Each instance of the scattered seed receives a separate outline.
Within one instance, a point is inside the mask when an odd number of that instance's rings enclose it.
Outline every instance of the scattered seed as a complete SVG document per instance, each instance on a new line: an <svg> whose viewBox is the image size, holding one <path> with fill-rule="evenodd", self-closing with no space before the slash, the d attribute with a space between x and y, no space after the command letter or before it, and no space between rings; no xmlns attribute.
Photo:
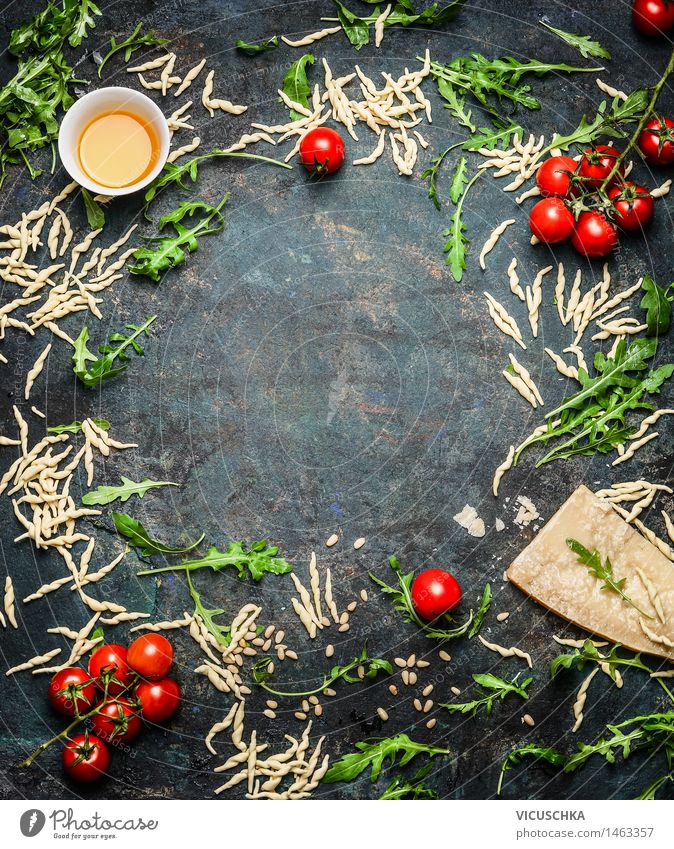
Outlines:
<svg viewBox="0 0 674 849"><path fill-rule="evenodd" d="M434 684L429 684L423 689L422 694L425 697L429 696L431 692L432 692L434 688Z"/></svg>
<svg viewBox="0 0 674 849"><path fill-rule="evenodd" d="M260 637L256 637L252 640L252 644L256 646L261 647L264 645L264 638Z"/></svg>
<svg viewBox="0 0 674 849"><path fill-rule="evenodd" d="M398 696L398 690L396 686L392 684L388 687L390 693L394 696Z"/></svg>
<svg viewBox="0 0 674 849"><path fill-rule="evenodd" d="M254 648L250 646L246 646L243 650L243 654L247 656L256 656L258 651Z"/></svg>
<svg viewBox="0 0 674 849"><path fill-rule="evenodd" d="M334 645L330 644L326 647L325 652L325 654L328 659L334 655Z"/></svg>
<svg viewBox="0 0 674 849"><path fill-rule="evenodd" d="M406 662L407 667L410 668L414 666L416 662L416 656L415 654L411 654L408 658Z"/></svg>
<svg viewBox="0 0 674 849"><path fill-rule="evenodd" d="M273 710L269 709L265 709L263 712L264 716L265 716L270 719L276 719L276 714Z"/></svg>
<svg viewBox="0 0 674 849"><path fill-rule="evenodd" d="M437 719L435 718L431 718L426 724L426 728L430 729L434 728L437 723Z"/></svg>
<svg viewBox="0 0 674 849"><path fill-rule="evenodd" d="M332 534L326 541L325 543L326 547L332 547L338 543L339 539L338 535L336 534Z"/></svg>
<svg viewBox="0 0 674 849"><path fill-rule="evenodd" d="M365 539L366 538L360 537L355 540L353 544L353 548L357 550L361 548L365 543Z"/></svg>
<svg viewBox="0 0 674 849"><path fill-rule="evenodd" d="M522 722L531 727L535 726L535 721L531 715L529 714L525 714L522 718Z"/></svg>
<svg viewBox="0 0 674 849"><path fill-rule="evenodd" d="M352 612L356 609L357 605L357 601L353 601L347 605L347 611Z"/></svg>
<svg viewBox="0 0 674 849"><path fill-rule="evenodd" d="M401 677L405 685L409 685L410 681L409 680L409 671L405 668L401 673Z"/></svg>
<svg viewBox="0 0 674 849"><path fill-rule="evenodd" d="M408 674L409 685L413 685L417 683L417 676L416 672L412 671L411 670Z"/></svg>
<svg viewBox="0 0 674 849"><path fill-rule="evenodd" d="M394 664L400 668L405 668L407 664L405 660L399 657L395 657L397 658L394 658Z"/></svg>
<svg viewBox="0 0 674 849"><path fill-rule="evenodd" d="M413 704L415 708L418 712L422 712L422 706L421 702L418 698L414 698Z"/></svg>
<svg viewBox="0 0 674 849"><path fill-rule="evenodd" d="M349 613L346 611L341 614L339 621L340 625L346 624L349 620Z"/></svg>
<svg viewBox="0 0 674 849"><path fill-rule="evenodd" d="M451 655L447 652L444 650L440 650L439 653L439 657L443 660L447 662L451 662Z"/></svg>
<svg viewBox="0 0 674 849"><path fill-rule="evenodd" d="M267 669L268 673L271 674L274 672L275 666L273 662L273 661L268 664Z"/></svg>
<svg viewBox="0 0 674 849"><path fill-rule="evenodd" d="M266 702L267 707L272 710L275 710L278 706L278 702L274 700L270 699L269 698Z"/></svg>
<svg viewBox="0 0 674 849"><path fill-rule="evenodd" d="M363 665L359 665L357 668L357 674L360 679L363 680L365 676L365 669Z"/></svg>
<svg viewBox="0 0 674 849"><path fill-rule="evenodd" d="M301 721L306 721L307 717L306 713L300 711L296 711L294 714L295 718Z"/></svg>
<svg viewBox="0 0 674 849"><path fill-rule="evenodd" d="M330 619L327 616L323 616L321 620L323 626L328 627L332 624Z"/></svg>
<svg viewBox="0 0 674 849"><path fill-rule="evenodd" d="M338 631L344 633L349 631L350 627L348 623L339 626Z"/></svg>
<svg viewBox="0 0 674 849"><path fill-rule="evenodd" d="M429 699L427 699L423 706L423 712L426 713L430 712L433 706L433 700Z"/></svg>
<svg viewBox="0 0 674 849"><path fill-rule="evenodd" d="M307 712L310 710L310 705L308 700L307 699L303 699L301 705L302 707L302 711Z"/></svg>
<svg viewBox="0 0 674 849"><path fill-rule="evenodd" d="M323 710L322 705L318 704L314 706L314 715L318 717L322 716Z"/></svg>
<svg viewBox="0 0 674 849"><path fill-rule="evenodd" d="M319 704L319 700L317 696L313 695L308 698L309 703L313 705L315 705Z"/></svg>
<svg viewBox="0 0 674 849"><path fill-rule="evenodd" d="M388 721L389 717L388 713L381 707L377 707L377 713L379 717L383 722Z"/></svg>
<svg viewBox="0 0 674 849"><path fill-rule="evenodd" d="M299 658L298 657L297 653L293 650L288 649L287 651L286 649L286 658L293 659L291 660L296 660Z"/></svg>
<svg viewBox="0 0 674 849"><path fill-rule="evenodd" d="M429 666L430 666L430 662L425 660L417 660L416 663L417 668L425 668Z"/></svg>
<svg viewBox="0 0 674 849"><path fill-rule="evenodd" d="M329 687L327 687L322 691L324 695L331 697L333 697L337 695L336 691L333 689Z"/></svg>
<svg viewBox="0 0 674 849"><path fill-rule="evenodd" d="M497 621L502 622L508 619L508 618L510 614L509 612L500 612L496 617Z"/></svg>
<svg viewBox="0 0 674 849"><path fill-rule="evenodd" d="M460 695L461 691L458 687L453 686L453 687L450 688L452 693L456 696Z"/></svg>
<svg viewBox="0 0 674 849"><path fill-rule="evenodd" d="M277 645L277 654L278 658L281 662L285 660L285 648L283 645L279 645L278 647Z"/></svg>
<svg viewBox="0 0 674 849"><path fill-rule="evenodd" d="M274 640L276 645L282 643L285 635L285 631L281 630L276 633Z"/></svg>
<svg viewBox="0 0 674 849"><path fill-rule="evenodd" d="M262 650L266 652L267 651L271 648L271 639L268 639L263 643Z"/></svg>
<svg viewBox="0 0 674 849"><path fill-rule="evenodd" d="M368 600L368 594L366 590L362 589L360 592L360 597L363 602L367 602Z"/></svg>
<svg viewBox="0 0 674 849"><path fill-rule="evenodd" d="M267 640L271 637L275 630L275 625L272 624L267 627L264 633L264 636Z"/></svg>

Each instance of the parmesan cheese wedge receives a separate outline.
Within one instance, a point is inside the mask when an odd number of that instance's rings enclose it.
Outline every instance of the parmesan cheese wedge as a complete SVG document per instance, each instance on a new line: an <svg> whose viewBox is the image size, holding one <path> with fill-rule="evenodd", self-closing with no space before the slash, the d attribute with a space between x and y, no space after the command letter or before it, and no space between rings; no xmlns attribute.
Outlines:
<svg viewBox="0 0 674 849"><path fill-rule="evenodd" d="M637 652L644 652L674 661L674 565L647 540L621 518L606 501L597 497L586 486L580 486L513 562L507 571L508 579L528 595L553 612L593 634ZM614 577L626 579L624 591L641 609L656 618L645 620L615 592L601 589L602 581L592 576L565 543L573 537L590 550L598 549L603 561L607 556L613 565ZM660 623L638 570L647 575L662 605L665 621Z"/></svg>

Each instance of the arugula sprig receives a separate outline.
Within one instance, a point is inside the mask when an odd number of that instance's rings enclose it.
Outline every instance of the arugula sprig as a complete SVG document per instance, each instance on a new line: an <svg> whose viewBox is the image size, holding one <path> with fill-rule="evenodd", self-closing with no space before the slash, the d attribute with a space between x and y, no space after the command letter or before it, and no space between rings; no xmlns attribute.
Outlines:
<svg viewBox="0 0 674 849"><path fill-rule="evenodd" d="M84 204L88 224L91 230L102 229L105 223L105 214L101 205L95 200L88 190L82 187L81 192Z"/></svg>
<svg viewBox="0 0 674 849"><path fill-rule="evenodd" d="M490 715L496 700L503 701L510 694L517 694L524 700L529 700L527 690L534 678L528 678L519 683L519 673L510 681L501 678L490 673L477 673L472 675L473 680L481 689L477 689L478 697L471 701L463 703L439 703L439 706L444 708L451 713L469 714L475 716L480 708L484 707L487 715Z"/></svg>
<svg viewBox="0 0 674 849"><path fill-rule="evenodd" d="M576 539L567 539L567 545L578 557L579 562L588 567L589 574L603 582L601 589L605 589L618 594L625 604L635 609L641 615L652 620L653 616L646 613L623 591L626 583L626 578L617 579L613 573L613 565L607 555L603 564L599 550L590 551Z"/></svg>
<svg viewBox="0 0 674 849"><path fill-rule="evenodd" d="M125 502L133 495L137 495L141 499L150 489L168 486L180 486L176 483L167 481L156 481L146 478L140 482L135 482L121 474L120 476L122 483L116 486L102 485L82 497L82 503L86 505L106 505L118 500Z"/></svg>
<svg viewBox="0 0 674 849"><path fill-rule="evenodd" d="M254 56L277 48L279 44L278 36L275 35L259 43L249 43L243 40L239 39L235 42L235 48L241 52L248 56Z"/></svg>
<svg viewBox="0 0 674 849"><path fill-rule="evenodd" d="M195 615L200 617L209 632L223 649L227 647L231 642L231 627L222 625L215 621L215 617L224 614L224 609L220 608L208 609L201 600L201 595L196 589L193 584L189 573L187 573L187 580L190 594L195 604Z"/></svg>
<svg viewBox="0 0 674 849"><path fill-rule="evenodd" d="M644 293L639 306L646 311L645 321L647 325L646 336L651 337L663 336L669 329L672 311L672 300L674 300L674 284L670 284L667 288L660 287L647 273L642 280L641 289Z"/></svg>
<svg viewBox="0 0 674 849"><path fill-rule="evenodd" d="M661 386L674 372L674 364L665 364L650 370L648 362L657 352L657 341L654 337L634 340L628 347L624 339L619 343L613 357L606 357L600 351L595 355L594 367L597 374L591 378L582 368L578 373L582 389L564 399L558 407L547 414L548 425L545 431L526 440L515 453L514 462L517 463L523 451L539 443L545 445L555 439L555 445L536 463L536 468L550 462L578 455L590 456L597 452L606 453L623 443L633 434L635 429L625 421L626 414L634 410L654 410L653 405L647 400L649 395L659 393Z"/></svg>
<svg viewBox="0 0 674 849"><path fill-rule="evenodd" d="M411 740L406 734L402 733L388 738L366 740L355 744L356 752L346 754L339 760L333 763L322 780L325 783L331 783L352 781L369 768L371 781L375 783L385 763L388 759L390 765L394 764L398 755L402 755L397 763L401 768L421 754L425 754L432 758L436 756L449 754L449 750L431 746Z"/></svg>
<svg viewBox="0 0 674 849"><path fill-rule="evenodd" d="M543 21L539 21L542 26L579 51L584 59L597 58L611 60L611 55L609 50L603 47L599 42L594 40L589 36L585 36L561 30Z"/></svg>
<svg viewBox="0 0 674 849"><path fill-rule="evenodd" d="M98 67L98 77L101 78L103 68L110 59L120 51L124 51L124 62L128 63L134 53L144 47L155 46L161 46L168 43L169 39L159 38L153 30L146 33L141 33L143 22L141 21L136 26L133 32L125 40L118 42L115 36L113 35L110 42L110 49L104 57Z"/></svg>
<svg viewBox="0 0 674 849"><path fill-rule="evenodd" d="M566 756L557 750L551 747L546 747L535 744L527 744L510 752L505 759L502 764L497 785L496 795L500 796L502 791L503 783L506 773L512 770L521 763L526 758L532 757L537 761L544 761L554 766L563 767L567 760Z"/></svg>
<svg viewBox="0 0 674 849"><path fill-rule="evenodd" d="M112 512L111 517L117 531L120 535L126 538L131 546L138 549L141 555L148 556L159 554L180 554L187 553L193 550L203 541L205 534L201 535L196 541L185 547L171 547L153 538L145 528L141 522L124 513Z"/></svg>
<svg viewBox="0 0 674 849"><path fill-rule="evenodd" d="M322 683L313 690L302 692L285 692L274 689L266 683L273 677L273 673L268 670L272 662L272 658L268 656L263 657L256 661L251 668L251 673L253 681L268 692L281 697L306 697L320 693L337 681L342 680L350 684L360 683L362 679L357 675L352 675L351 671L362 665L365 669L364 679L375 679L380 673L393 674L392 664L383 658L369 656L366 644L360 654L346 664L333 666L329 672L324 674Z"/></svg>
<svg viewBox="0 0 674 849"><path fill-rule="evenodd" d="M157 316L152 316L141 325L127 324L126 328L130 333L115 333L110 336L108 343L100 346L98 352L104 356L98 357L92 353L88 347L89 335L87 327L83 327L74 344L74 351L72 359L74 375L88 388L92 388L122 373L127 369L130 358L127 352L128 348L141 357L145 353L138 340L142 336L150 336L149 329L152 323L156 320Z"/></svg>
<svg viewBox="0 0 674 849"><path fill-rule="evenodd" d="M624 138L628 135L624 125L638 122L647 108L649 100L649 92L645 89L637 89L629 94L626 101L617 96L610 101L601 101L595 116L590 121L584 114L577 127L566 135L555 133L549 145L542 151L543 156L556 148L567 152L573 145L584 145L591 144L603 137Z"/></svg>
<svg viewBox="0 0 674 849"><path fill-rule="evenodd" d="M402 775L395 776L389 785L379 798L381 800L412 799L439 799L438 795L436 791L425 784L422 780L431 772L433 765L431 761L416 773L412 779L405 779Z"/></svg>
<svg viewBox="0 0 674 849"><path fill-rule="evenodd" d="M391 556L388 563L398 579L398 587L390 586L370 572L369 577L392 601L394 609L402 613L404 619L420 628L428 639L447 640L454 639L467 633L474 619L474 613L471 608L467 621L452 628L441 628L444 623L455 625L455 620L447 614L440 617L434 623L429 624L421 619L414 608L411 595L411 586L414 579L414 571L403 575L401 565L395 556ZM483 602L483 606L485 602L483 595Z"/></svg>
<svg viewBox="0 0 674 849"><path fill-rule="evenodd" d="M252 542L249 547L244 541L233 541L228 544L226 551L222 552L215 547L210 547L203 557L184 561L178 564L137 572L139 576L170 571L182 571L188 574L199 569L209 568L217 572L229 567L237 569L239 580L244 580L249 573L255 582L260 580L265 573L278 574L285 574L292 571L292 566L285 558L277 556L279 551L278 546L269 546L266 540Z"/></svg>
<svg viewBox="0 0 674 849"><path fill-rule="evenodd" d="M293 62L285 75L282 85L282 90L291 100L305 107L309 106L309 97L311 94L311 88L307 74L307 65L313 65L315 62L315 56L311 54L305 54ZM294 109L290 109L289 112L291 120L299 119L303 116Z"/></svg>
<svg viewBox="0 0 674 849"><path fill-rule="evenodd" d="M69 433L76 434L82 432L83 423L80 421L74 421L71 423L47 427L47 432L56 434ZM93 422L100 428L106 431L110 429L111 425L109 421L102 419L93 419Z"/></svg>
<svg viewBox="0 0 674 849"><path fill-rule="evenodd" d="M133 274L145 276L156 282L160 281L162 272L182 265L185 261L187 253L191 253L198 249L198 238L223 231L225 223L221 210L230 196L228 192L216 207L202 201L183 202L174 210L161 218L158 225L159 235L144 238L147 246L138 248L132 256L136 262L127 269ZM174 235L161 233L169 224L173 227ZM182 222L187 220L190 226L185 226Z"/></svg>

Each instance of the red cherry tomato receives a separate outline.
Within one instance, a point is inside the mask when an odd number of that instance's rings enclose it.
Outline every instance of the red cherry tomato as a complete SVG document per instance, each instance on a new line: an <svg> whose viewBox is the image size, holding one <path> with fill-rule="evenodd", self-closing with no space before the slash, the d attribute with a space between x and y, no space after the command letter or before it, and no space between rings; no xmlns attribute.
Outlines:
<svg viewBox="0 0 674 849"><path fill-rule="evenodd" d="M143 718L150 722L157 723L165 721L175 713L181 703L181 691L179 685L172 678L165 678L156 682L141 681L136 688L136 696L140 704Z"/></svg>
<svg viewBox="0 0 674 849"><path fill-rule="evenodd" d="M48 686L48 699L52 707L58 712L66 716L73 716L84 713L93 706L96 696L96 689L93 681L86 671L79 667L68 667L54 674Z"/></svg>
<svg viewBox="0 0 674 849"><path fill-rule="evenodd" d="M301 162L309 172L317 176L321 176L335 172L342 166L345 158L345 150L344 143L339 133L329 127L318 127L305 134L301 141L299 150Z"/></svg>
<svg viewBox="0 0 674 849"><path fill-rule="evenodd" d="M674 4L669 0L635 0L632 11L632 19L634 27L642 34L651 37L661 36L674 26Z"/></svg>
<svg viewBox="0 0 674 849"><path fill-rule="evenodd" d="M586 150L580 162L579 171L580 176L584 178L581 183L584 188L589 189L598 188L611 173L620 154L616 148L606 145L597 145ZM624 173L624 166L622 162L614 178Z"/></svg>
<svg viewBox="0 0 674 849"><path fill-rule="evenodd" d="M109 682L107 691L109 695L116 695L120 693L131 683L132 677L127 664L127 651L124 646L117 644L105 644L97 649L91 656L88 667L90 676L96 680L96 685L101 689L105 689L105 681Z"/></svg>
<svg viewBox="0 0 674 849"><path fill-rule="evenodd" d="M653 116L646 124L638 139L638 145L648 163L656 166L671 165L674 161L674 121L663 116Z"/></svg>
<svg viewBox="0 0 674 849"><path fill-rule="evenodd" d="M461 600L462 592L459 584L451 574L443 570L432 568L421 572L412 583L411 592L414 608L421 617L427 620L432 620L458 606Z"/></svg>
<svg viewBox="0 0 674 849"><path fill-rule="evenodd" d="M616 227L607 220L599 211L589 211L581 213L573 231L572 244L578 252L588 257L601 257L606 255L616 248L619 241Z"/></svg>
<svg viewBox="0 0 674 849"><path fill-rule="evenodd" d="M532 232L537 238L546 243L551 244L560 242L568 238L574 230L574 219L573 215L561 198L553 197L548 197L536 203L530 212L529 225Z"/></svg>
<svg viewBox="0 0 674 849"><path fill-rule="evenodd" d="M654 201L647 189L630 182L626 182L621 186L614 186L609 189L608 194L616 213L613 222L621 229L627 231L640 230L648 224L653 216L654 206Z"/></svg>
<svg viewBox="0 0 674 849"><path fill-rule="evenodd" d="M101 739L114 743L127 743L137 736L141 728L141 720L136 706L127 699L122 698L115 700L109 700L99 707L100 712L95 714L91 718L91 724L95 732Z"/></svg>
<svg viewBox="0 0 674 849"><path fill-rule="evenodd" d="M557 196L566 197L569 193L571 177L576 171L578 163L570 157L564 156L556 156L546 160L536 173L536 183L543 197Z"/></svg>
<svg viewBox="0 0 674 849"><path fill-rule="evenodd" d="M74 780L85 783L93 782L101 778L108 770L111 758L108 748L103 741L94 735L86 733L73 736L65 745L62 751L62 764L65 771Z"/></svg>
<svg viewBox="0 0 674 849"><path fill-rule="evenodd" d="M169 640L160 634L154 633L146 633L139 637L129 646L127 654L127 662L130 668L142 677L151 680L163 679L168 673L173 661L173 648Z"/></svg>

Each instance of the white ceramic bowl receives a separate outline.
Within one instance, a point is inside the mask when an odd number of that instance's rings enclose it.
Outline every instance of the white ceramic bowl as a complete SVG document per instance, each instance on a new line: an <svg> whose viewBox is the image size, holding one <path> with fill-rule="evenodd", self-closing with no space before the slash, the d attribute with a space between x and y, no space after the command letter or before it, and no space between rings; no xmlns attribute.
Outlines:
<svg viewBox="0 0 674 849"><path fill-rule="evenodd" d="M167 121L160 108L147 96L137 91L124 87L106 87L88 93L76 101L64 116L59 130L58 143L59 155L64 167L73 179L91 192L108 196L120 196L134 193L145 187L155 179L165 165L169 153L170 139ZM159 156L153 169L142 179L128 186L114 188L98 184L84 172L79 162L78 151L79 140L86 126L100 114L118 110L128 111L137 115L148 123L155 131L159 144Z"/></svg>

